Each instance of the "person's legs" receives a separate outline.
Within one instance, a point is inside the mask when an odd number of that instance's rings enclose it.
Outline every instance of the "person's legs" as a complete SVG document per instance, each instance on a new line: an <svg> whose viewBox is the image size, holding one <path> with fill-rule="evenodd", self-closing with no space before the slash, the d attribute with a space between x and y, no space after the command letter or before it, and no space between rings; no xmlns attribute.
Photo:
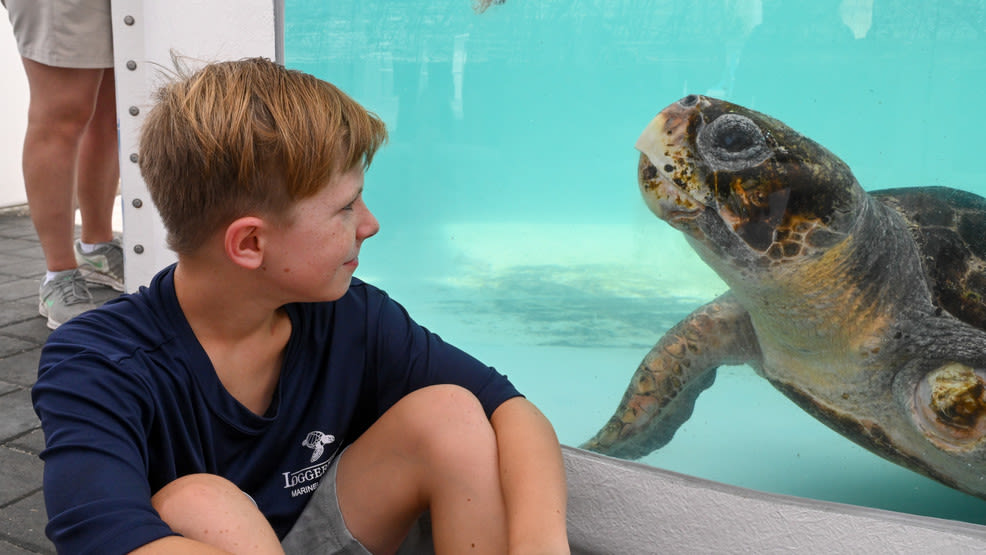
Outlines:
<svg viewBox="0 0 986 555"><path fill-rule="evenodd" d="M30 94L27 132L25 137L23 156L23 171L30 213L41 244L49 271L71 270L77 267L73 246L74 228L74 200L78 161L84 134L93 116L104 70L53 67L24 58L23 63L28 78Z"/></svg>
<svg viewBox="0 0 986 555"><path fill-rule="evenodd" d="M114 80L112 70L65 68L46 65L27 58L22 58L29 85L30 101L23 154L23 172L30 213L45 257L47 270L59 273L43 280L39 294L39 312L48 319L47 326L53 329L75 316L96 306L85 282L90 279L122 290L122 251L118 242L103 246L95 273L98 279L92 279L93 267L87 262L85 275L80 273L74 243L76 192L83 217L83 240L101 243L112 240L112 211L119 175L116 132Z"/></svg>
<svg viewBox="0 0 986 555"><path fill-rule="evenodd" d="M347 527L354 537L375 554L394 553L414 522L423 511L430 509L436 553L502 553L506 551L506 519L501 489L496 439L491 426L479 402L469 391L456 386L442 385L425 388L409 394L390 409L344 452L339 463L336 485L339 505Z"/></svg>
<svg viewBox="0 0 986 555"><path fill-rule="evenodd" d="M112 219L113 207L119 183L119 166L115 96L115 81L113 69L104 69L97 93L94 111L80 143L77 161L77 198L82 220L81 240L87 244L105 243L113 240Z"/></svg>
<svg viewBox="0 0 986 555"><path fill-rule="evenodd" d="M249 497L231 482L218 476L207 474L194 474L182 477L167 485L152 497L152 504L164 521L176 532L188 539L218 547L232 553L283 554L278 538L264 516Z"/></svg>

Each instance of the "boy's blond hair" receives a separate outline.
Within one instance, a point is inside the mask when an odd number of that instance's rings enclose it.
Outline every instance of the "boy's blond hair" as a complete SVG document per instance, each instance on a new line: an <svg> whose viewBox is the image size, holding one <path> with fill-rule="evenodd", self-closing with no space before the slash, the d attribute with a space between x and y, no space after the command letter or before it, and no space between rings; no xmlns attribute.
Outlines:
<svg viewBox="0 0 986 555"><path fill-rule="evenodd" d="M384 123L330 83L262 58L208 64L190 76L182 76L161 88L140 132L139 167L167 230L169 246L179 254L193 253L208 237L240 216L254 215L285 221L294 202L316 194L333 178L359 166L368 167L378 147L387 139Z"/></svg>

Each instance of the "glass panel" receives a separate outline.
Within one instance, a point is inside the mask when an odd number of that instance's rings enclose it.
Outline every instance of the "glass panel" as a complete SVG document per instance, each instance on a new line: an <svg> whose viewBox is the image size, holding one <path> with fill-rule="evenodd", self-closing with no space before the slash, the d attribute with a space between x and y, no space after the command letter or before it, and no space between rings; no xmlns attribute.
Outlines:
<svg viewBox="0 0 986 555"><path fill-rule="evenodd" d="M564 444L580 445L608 420L641 359L660 336L684 316L728 289L675 230L655 217L640 200L635 139L659 110L688 93L720 97L774 116L846 160L865 190L907 186L945 185L985 194L981 95L986 85L986 3L982 1L920 2L880 0L662 0L510 0L478 14L466 0L286 0L286 63L335 83L385 120L392 136L368 173L365 198L382 223L382 232L365 245L358 276L388 290L420 322L504 372L551 418ZM863 449L808 415L746 366L721 367L716 383L699 397L693 414L666 446L641 459L648 464L756 489L976 522L986 522L986 503L910 472Z"/></svg>

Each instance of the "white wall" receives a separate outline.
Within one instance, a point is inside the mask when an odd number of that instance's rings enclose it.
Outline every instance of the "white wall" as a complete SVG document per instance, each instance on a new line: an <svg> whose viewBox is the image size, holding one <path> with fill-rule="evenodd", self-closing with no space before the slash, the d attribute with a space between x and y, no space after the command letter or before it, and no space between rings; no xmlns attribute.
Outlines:
<svg viewBox="0 0 986 555"><path fill-rule="evenodd" d="M845 554L882 554L923 553L982 554L986 545L986 527L976 525L867 508L764 493L705 480L571 448L564 448L569 488L568 511L569 533L573 555L643 555L655 553Z"/></svg>
<svg viewBox="0 0 986 555"><path fill-rule="evenodd" d="M201 63L255 56L278 59L282 0L149 0L113 0L114 43L121 156L121 183L123 210L126 288L131 291L148 282L158 270L174 260L174 254L166 248L164 229L149 197L137 166L131 158L136 155L140 123L150 106L151 93L164 81L166 69L172 68L171 51Z"/></svg>
<svg viewBox="0 0 986 555"><path fill-rule="evenodd" d="M0 25L0 73L4 80L0 102L0 208L26 203L21 166L21 157L23 141L27 118L28 97L28 86L6 11L1 9L2 21Z"/></svg>

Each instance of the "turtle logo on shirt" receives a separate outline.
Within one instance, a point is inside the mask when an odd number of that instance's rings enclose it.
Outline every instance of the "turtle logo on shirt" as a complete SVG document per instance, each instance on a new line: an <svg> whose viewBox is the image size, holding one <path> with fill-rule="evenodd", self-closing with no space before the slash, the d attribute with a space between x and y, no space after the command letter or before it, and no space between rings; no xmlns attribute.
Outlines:
<svg viewBox="0 0 986 555"><path fill-rule="evenodd" d="M324 454L325 446L335 441L334 435L324 433L316 430L309 433L301 444L305 447L313 449L313 453L310 462L314 463L316 461Z"/></svg>

